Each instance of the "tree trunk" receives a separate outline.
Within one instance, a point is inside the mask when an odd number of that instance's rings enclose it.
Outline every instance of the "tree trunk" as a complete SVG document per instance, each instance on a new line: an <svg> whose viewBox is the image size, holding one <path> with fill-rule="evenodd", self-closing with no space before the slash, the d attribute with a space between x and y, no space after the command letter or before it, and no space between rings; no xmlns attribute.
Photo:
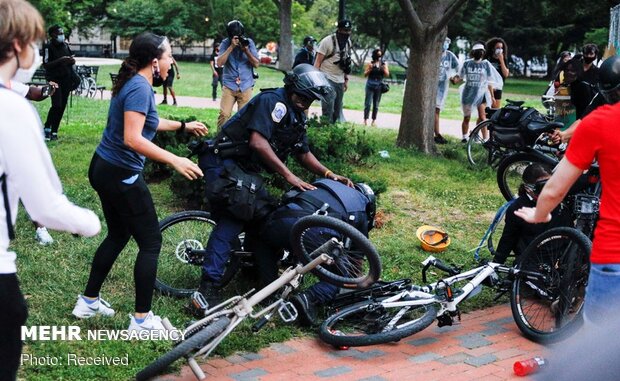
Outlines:
<svg viewBox="0 0 620 381"><path fill-rule="evenodd" d="M433 128L434 124L439 65L441 54L441 46L446 34L445 32L437 36L433 36L429 39L423 39L417 43L412 41L412 47L408 63L401 121L397 141L397 146L409 148L414 147L425 153L434 153L435 149Z"/></svg>
<svg viewBox="0 0 620 381"><path fill-rule="evenodd" d="M415 8L410 0L398 0L409 21L411 36L410 56L408 60L407 77L399 130L397 141L398 146L408 148L415 147L425 153L435 153L435 146L433 136L439 65L442 52L442 45L447 33L447 23L466 0L423 0L415 2Z"/></svg>
<svg viewBox="0 0 620 381"><path fill-rule="evenodd" d="M292 31L292 23L291 19L292 9L292 0L281 0L279 6L280 28L280 36L278 60L278 65L279 69L288 71L292 68L293 60Z"/></svg>

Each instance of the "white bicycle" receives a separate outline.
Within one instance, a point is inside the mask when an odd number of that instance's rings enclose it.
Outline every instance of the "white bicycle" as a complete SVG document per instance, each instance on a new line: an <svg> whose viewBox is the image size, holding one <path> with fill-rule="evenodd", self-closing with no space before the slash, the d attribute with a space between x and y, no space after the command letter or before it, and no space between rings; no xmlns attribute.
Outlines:
<svg viewBox="0 0 620 381"><path fill-rule="evenodd" d="M283 321L290 322L296 320L297 312L287 298L299 285L304 274L311 271L320 278L340 287L356 289L370 286L380 277L381 267L379 256L371 242L361 233L350 225L340 220L326 216L315 215L302 218L294 225L291 236L292 251L303 264L289 268L277 279L255 294L253 289L244 295L236 296L206 311L205 316L184 330L184 340L175 343L174 348L150 364L136 375L136 380L147 380L163 372L168 366L181 357L186 357L191 368L198 379L202 380L205 376L195 358L209 356L222 341L239 325L248 318L259 319L252 327L253 331L258 331L277 313ZM165 318L164 323L167 329L174 329ZM269 305L261 306L261 301L270 300Z"/></svg>

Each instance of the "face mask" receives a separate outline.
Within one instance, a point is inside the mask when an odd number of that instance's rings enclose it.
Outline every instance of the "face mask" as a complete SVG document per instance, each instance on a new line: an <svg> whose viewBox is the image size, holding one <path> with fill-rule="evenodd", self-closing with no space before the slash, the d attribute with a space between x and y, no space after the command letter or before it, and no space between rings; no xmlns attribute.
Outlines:
<svg viewBox="0 0 620 381"><path fill-rule="evenodd" d="M584 57L584 62L587 64L589 64L593 62L596 58L597 57Z"/></svg>
<svg viewBox="0 0 620 381"><path fill-rule="evenodd" d="M12 79L12 81L24 83L28 83L32 78L35 72L41 64L41 58L39 54L38 49L33 45L29 45L34 51L34 59L32 65L28 69L19 68L19 58L16 56L18 64L18 68Z"/></svg>
<svg viewBox="0 0 620 381"><path fill-rule="evenodd" d="M57 42L62 43L65 41L65 37L63 33L62 35L58 35L56 38Z"/></svg>
<svg viewBox="0 0 620 381"><path fill-rule="evenodd" d="M495 49L495 55L499 56L500 55L503 53L503 49L501 48L497 48L499 49Z"/></svg>
<svg viewBox="0 0 620 381"><path fill-rule="evenodd" d="M480 60L483 56L484 52L480 50L475 50L473 54L473 58L476 60Z"/></svg>
<svg viewBox="0 0 620 381"><path fill-rule="evenodd" d="M450 44L446 42L444 42L443 46L443 50L445 51L448 50Z"/></svg>

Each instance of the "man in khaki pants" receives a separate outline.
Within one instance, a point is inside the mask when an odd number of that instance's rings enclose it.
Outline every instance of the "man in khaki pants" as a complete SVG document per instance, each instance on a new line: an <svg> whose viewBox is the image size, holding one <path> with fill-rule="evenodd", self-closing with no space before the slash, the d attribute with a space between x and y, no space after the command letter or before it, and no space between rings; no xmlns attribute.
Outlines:
<svg viewBox="0 0 620 381"><path fill-rule="evenodd" d="M251 99L254 82L253 68L259 67L258 52L252 39L245 37L243 24L237 20L232 20L227 25L227 31L228 37L221 42L220 47L220 54L217 58L217 65L223 68L222 85L222 97L220 103L220 112L217 123L218 129L230 118L234 104L237 103L237 110L239 110Z"/></svg>

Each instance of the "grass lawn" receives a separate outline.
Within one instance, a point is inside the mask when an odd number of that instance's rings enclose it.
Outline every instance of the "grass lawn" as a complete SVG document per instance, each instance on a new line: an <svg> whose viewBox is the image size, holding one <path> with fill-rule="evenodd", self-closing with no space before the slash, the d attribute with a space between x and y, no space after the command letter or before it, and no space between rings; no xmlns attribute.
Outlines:
<svg viewBox="0 0 620 381"><path fill-rule="evenodd" d="M496 210L503 202L491 171L473 171L467 166L465 152L459 143L453 142L441 147L442 155L433 157L394 147L396 132L376 129L367 129L390 154L390 158L373 157L366 165L356 168L357 174L386 181L389 189L379 197L379 210L385 214L386 225L370 234L382 257L385 269L383 278L387 280L408 277L420 282L421 261L428 255L420 247L415 235L417 227L427 224L443 226L452 237L450 249L438 255L448 262L468 267L474 264L472 250L484 233ZM105 235L105 231L93 238L77 238L67 234L51 232L56 242L48 247L39 246L34 239L34 229L21 207L17 225L17 239L10 244L18 254L19 278L30 309L27 325L76 325L83 329L126 329L134 303L133 268L136 251L136 245L131 243L116 262L103 287L102 294L118 312L115 317L77 321L70 314L78 294L83 292L94 252ZM40 366L23 364L19 376L28 380L129 380L140 369L170 348L170 342L78 341L27 341L23 352L38 356L59 356L65 359L68 353L84 356L128 356L129 366ZM48 145L68 198L80 205L93 209L103 221L99 200L87 181L88 165L105 125L109 102L76 98L61 125L59 140ZM314 334L276 321L258 334L250 334L249 325L242 326L221 345L217 353L225 355L237 350L252 351L268 344L300 335ZM210 75L206 65L181 63L182 80L175 82L178 94L200 96L209 94ZM155 294L153 311L169 318L175 326L182 327L192 318L183 311L184 302ZM181 208L165 181L150 185L158 212L161 218ZM215 125L217 109L162 108L161 116L176 118L193 116L210 125ZM260 69L259 87L279 85L280 75L267 69ZM467 310L491 304L492 295L484 294L463 305ZM49 100L35 105L44 120L49 106ZM351 94L361 94L363 82L356 79ZM107 70L101 69L100 82L105 84ZM388 94L395 97L399 92L395 90Z"/></svg>
<svg viewBox="0 0 620 381"><path fill-rule="evenodd" d="M211 67L206 63L179 62L181 74L181 79L174 82L174 90L178 95L210 98L212 93L211 80ZM505 85L503 99L526 100L526 106L536 107L542 110L540 98L547 86L546 80L508 78ZM352 76L349 87L344 99L344 108L362 111L364 106L365 86L366 80L362 75ZM380 112L400 114L402 109L404 90L404 85L393 84L390 91L382 96L380 107ZM270 67L261 66L258 70L259 78L256 83L256 89L282 86L282 73ZM445 107L441 114L442 118L461 120L462 115L458 90L458 86L451 86ZM118 73L118 66L101 66L97 82L111 89L111 81L108 73ZM402 68L392 68L392 70L402 71ZM217 96L221 94L220 89Z"/></svg>

